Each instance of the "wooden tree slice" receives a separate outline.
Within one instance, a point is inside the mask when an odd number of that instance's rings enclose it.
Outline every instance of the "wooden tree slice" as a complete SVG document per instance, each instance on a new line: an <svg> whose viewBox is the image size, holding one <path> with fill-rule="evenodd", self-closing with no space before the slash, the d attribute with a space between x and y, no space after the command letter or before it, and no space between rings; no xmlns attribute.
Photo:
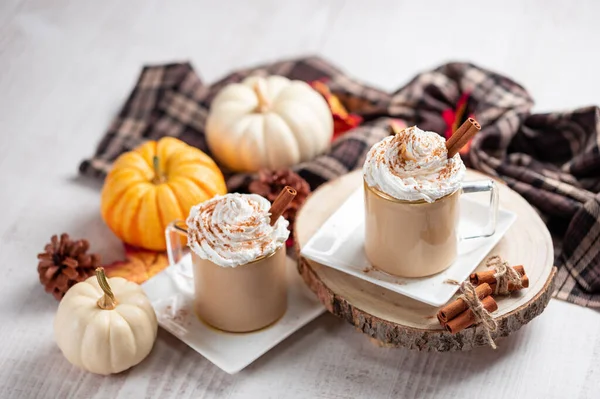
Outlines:
<svg viewBox="0 0 600 399"><path fill-rule="evenodd" d="M484 330L479 326L474 326L454 335L441 328L436 317L437 309L352 276L301 257L299 251L305 243L350 194L362 186L362 172L356 171L323 185L311 195L297 215L294 234L298 253L298 270L306 283L330 312L344 319L383 345L430 351L446 351L467 350L487 344ZM556 269L553 265L553 247L550 235L545 225L535 211L521 196L504 185L500 183L500 206L517 213L517 220L491 253L500 255L512 265L523 264L530 279L530 287L507 297L497 297L499 308L494 314L499 327L493 338L507 336L543 312L552 294ZM487 178L484 174L469 170L467 174L467 180ZM484 265L480 264L477 269L484 269Z"/></svg>

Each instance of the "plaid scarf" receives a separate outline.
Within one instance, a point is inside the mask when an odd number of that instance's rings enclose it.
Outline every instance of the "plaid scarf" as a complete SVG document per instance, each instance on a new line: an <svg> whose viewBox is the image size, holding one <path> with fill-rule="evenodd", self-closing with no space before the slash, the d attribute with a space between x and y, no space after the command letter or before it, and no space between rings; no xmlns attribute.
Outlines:
<svg viewBox="0 0 600 399"><path fill-rule="evenodd" d="M204 129L211 101L226 84L237 82L250 75L268 75L275 74L306 81L323 80L350 112L360 115L364 123L335 140L329 152L310 161L297 165L293 169L309 182L311 189L361 166L369 148L387 135L390 118L405 120L408 125L417 124L422 129L443 132L448 129L449 117L464 118L474 114L484 129L473 139L468 155L462 157L467 165L501 179L539 210L553 236L558 271L555 297L584 306L600 308L600 112L598 107L589 107L561 113L531 114L532 99L525 89L508 78L468 63L450 63L417 76L405 86L391 94L373 88L352 79L323 59L313 57L284 61L238 71L209 86L203 84L190 65L186 63L145 67L132 93L100 143L94 156L80 165L81 174L101 179L105 176L117 156L136 147L146 140L156 140L166 136L174 136L210 154L204 136ZM227 175L229 191L244 191L252 177L246 174ZM457 114L461 107L463 116Z"/></svg>

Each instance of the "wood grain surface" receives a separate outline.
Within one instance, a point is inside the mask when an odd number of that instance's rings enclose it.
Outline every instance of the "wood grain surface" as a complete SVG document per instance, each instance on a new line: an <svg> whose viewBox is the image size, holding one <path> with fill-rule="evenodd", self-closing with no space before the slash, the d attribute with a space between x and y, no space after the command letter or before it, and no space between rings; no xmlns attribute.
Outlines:
<svg viewBox="0 0 600 399"><path fill-rule="evenodd" d="M395 90L419 72L449 60L468 60L513 77L533 93L538 112L598 104L600 59L598 50L600 2L591 0L574 3L557 1L451 2L308 0L304 1L106 0L1 0L0 7L0 271L0 399L9 398L427 398L597 398L600 387L600 313L552 299L543 315L501 342L496 352L484 346L469 352L429 353L377 347L344 321L327 314L303 328L238 375L228 376L161 328L153 353L137 367L118 376L102 377L78 371L65 361L53 340L52 321L58 304L38 284L36 255L53 234L64 232L91 240L92 249L109 262L123 257L121 245L99 218L100 185L77 177L79 161L90 155L132 87L142 65L190 59L204 80L211 82L232 69L287 56L321 54L360 79L387 90ZM458 22L471 20L469 31L457 28Z"/></svg>

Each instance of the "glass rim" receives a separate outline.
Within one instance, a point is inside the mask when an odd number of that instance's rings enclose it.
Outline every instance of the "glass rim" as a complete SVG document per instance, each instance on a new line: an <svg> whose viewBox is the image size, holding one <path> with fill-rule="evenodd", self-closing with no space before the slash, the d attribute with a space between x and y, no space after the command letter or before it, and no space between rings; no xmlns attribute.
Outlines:
<svg viewBox="0 0 600 399"><path fill-rule="evenodd" d="M460 188L444 196L439 198L432 202L428 202L422 199L414 201L408 200L404 200L395 198L388 194L374 187L369 186L363 175L363 184L366 189L382 199L390 202L408 205L428 205L436 203L445 200L449 198L460 191Z"/></svg>
<svg viewBox="0 0 600 399"><path fill-rule="evenodd" d="M249 262L241 264L237 266L232 267L226 266L222 266L214 262L209 259L205 259L201 258L192 250L191 251L192 254L198 258L203 261L209 262L219 267L224 268L231 269L235 269L239 267L245 267L245 266L253 264L272 257L276 254L283 248L285 248L285 241L284 243L273 251L268 254L262 255L259 257Z"/></svg>
<svg viewBox="0 0 600 399"><path fill-rule="evenodd" d="M285 246L285 241L281 246L277 248L273 251L270 253L265 255L261 255L261 256L251 261L238 266L238 267L248 265L273 257L279 250Z"/></svg>

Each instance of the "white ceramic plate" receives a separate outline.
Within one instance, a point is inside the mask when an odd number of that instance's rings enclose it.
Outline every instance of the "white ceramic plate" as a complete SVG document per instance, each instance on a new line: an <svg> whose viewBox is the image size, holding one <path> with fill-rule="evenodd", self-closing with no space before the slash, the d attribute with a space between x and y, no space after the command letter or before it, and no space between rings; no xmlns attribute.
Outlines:
<svg viewBox="0 0 600 399"><path fill-rule="evenodd" d="M296 262L287 257L288 301L288 308L283 318L267 328L252 333L226 333L207 326L196 317L193 310L193 283L191 257L188 253L180 262L171 266L147 281L142 286L152 303L157 316L159 325L174 335L224 371L233 374L243 369L280 342L324 312L324 308L312 292L307 288L296 270Z"/></svg>
<svg viewBox="0 0 600 399"><path fill-rule="evenodd" d="M459 254L455 262L446 271L424 278L404 278L396 277L372 268L364 253L364 194L362 186L347 199L341 207L327 220L302 249L301 255L320 264L334 268L382 287L436 307L442 306L451 299L458 287L444 282L447 278L463 282L499 241L516 219L516 213L500 209L495 234L490 237L460 241L458 250ZM483 224L488 220L488 207L461 195L460 202L460 220L459 231L467 231L471 233L484 230Z"/></svg>

